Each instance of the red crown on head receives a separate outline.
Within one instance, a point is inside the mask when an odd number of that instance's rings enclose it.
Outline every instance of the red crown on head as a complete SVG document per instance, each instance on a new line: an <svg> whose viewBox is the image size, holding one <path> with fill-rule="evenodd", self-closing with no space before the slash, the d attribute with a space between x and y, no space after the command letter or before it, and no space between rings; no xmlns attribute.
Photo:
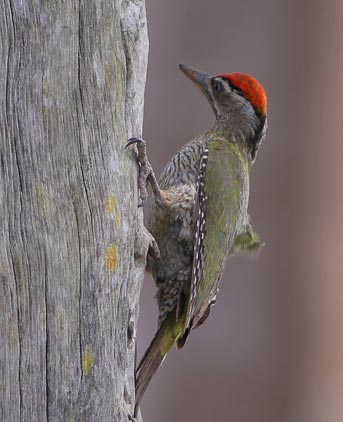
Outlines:
<svg viewBox="0 0 343 422"><path fill-rule="evenodd" d="M264 88L260 82L250 75L241 73L232 73L230 74L222 74L217 76L230 80L229 81L233 87L238 89L247 100L259 111L265 115L267 111L267 96Z"/></svg>

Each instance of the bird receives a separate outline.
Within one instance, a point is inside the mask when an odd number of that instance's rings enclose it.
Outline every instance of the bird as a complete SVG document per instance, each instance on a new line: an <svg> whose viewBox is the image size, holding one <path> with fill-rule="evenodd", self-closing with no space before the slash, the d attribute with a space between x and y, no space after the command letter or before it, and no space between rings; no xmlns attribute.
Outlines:
<svg viewBox="0 0 343 422"><path fill-rule="evenodd" d="M155 200L151 204L148 228L155 241L147 258L147 268L152 274L157 287L157 299L159 310L158 330L136 369L136 390L135 413L136 417L144 394L153 376L172 347L176 345L179 349L183 347L191 331L201 325L208 317L217 297L219 282L225 266L227 256L246 251L258 249L263 245L258 234L253 231L248 212L250 170L267 129L267 96L263 85L250 75L242 73L229 73L212 75L181 63L178 67L200 90L211 106L215 119L212 128L185 144L169 161L158 180L148 159L146 141L138 137L129 139L127 146L136 145L138 150L140 206L145 205L148 197L147 184L151 185Z"/></svg>

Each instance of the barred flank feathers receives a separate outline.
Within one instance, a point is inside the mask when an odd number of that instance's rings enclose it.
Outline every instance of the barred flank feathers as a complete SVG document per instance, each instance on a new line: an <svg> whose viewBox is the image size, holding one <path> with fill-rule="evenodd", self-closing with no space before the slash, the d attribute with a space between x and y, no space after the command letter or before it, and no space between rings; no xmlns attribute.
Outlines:
<svg viewBox="0 0 343 422"><path fill-rule="evenodd" d="M196 218L196 223L194 247L194 256L193 260L191 284L190 300L189 300L185 326L184 330L191 329L194 316L199 289L203 274L205 253L205 246L207 207L208 197L206 192L205 183L206 172L209 152L209 148L207 146L203 152L200 164L199 173L197 183L197 197L194 209L197 214L193 216Z"/></svg>

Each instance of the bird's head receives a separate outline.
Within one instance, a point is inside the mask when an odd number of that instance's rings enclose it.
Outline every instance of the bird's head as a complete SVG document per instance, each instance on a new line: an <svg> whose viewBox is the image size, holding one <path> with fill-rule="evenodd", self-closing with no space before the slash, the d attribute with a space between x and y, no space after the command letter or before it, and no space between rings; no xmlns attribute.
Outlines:
<svg viewBox="0 0 343 422"><path fill-rule="evenodd" d="M199 89L203 92L213 108L216 115L224 115L229 114L237 110L243 110L247 107L253 107L256 113L262 115L266 115L267 111L267 98L265 90L261 83L256 80L253 76L242 73L221 74L213 76L201 71L186 65L180 64L179 66L183 73L191 79Z"/></svg>
<svg viewBox="0 0 343 422"><path fill-rule="evenodd" d="M263 139L266 127L267 102L267 98L265 90L261 83L251 76L243 73L233 73L227 74L211 75L186 65L180 64L179 67L185 75L193 81L206 97L212 108L218 122L223 125L227 125L229 130L237 129L237 131L251 143L255 142L253 158L262 139Z"/></svg>

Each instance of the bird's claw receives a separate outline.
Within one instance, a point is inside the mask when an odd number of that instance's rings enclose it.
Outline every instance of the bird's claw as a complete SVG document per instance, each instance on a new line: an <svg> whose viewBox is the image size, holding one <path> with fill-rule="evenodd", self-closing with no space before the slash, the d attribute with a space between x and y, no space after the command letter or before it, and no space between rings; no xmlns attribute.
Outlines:
<svg viewBox="0 0 343 422"><path fill-rule="evenodd" d="M140 200L138 207L142 207L146 205L148 198L147 184L150 183L156 199L159 199L161 195L159 187L152 167L148 159L146 149L146 142L143 138L134 137L129 139L127 143L125 148L136 144L138 152L137 159L139 164L139 170L138 185Z"/></svg>
<svg viewBox="0 0 343 422"><path fill-rule="evenodd" d="M134 137L128 140L125 148L127 148L132 145L140 143L145 143L145 142L142 138Z"/></svg>

